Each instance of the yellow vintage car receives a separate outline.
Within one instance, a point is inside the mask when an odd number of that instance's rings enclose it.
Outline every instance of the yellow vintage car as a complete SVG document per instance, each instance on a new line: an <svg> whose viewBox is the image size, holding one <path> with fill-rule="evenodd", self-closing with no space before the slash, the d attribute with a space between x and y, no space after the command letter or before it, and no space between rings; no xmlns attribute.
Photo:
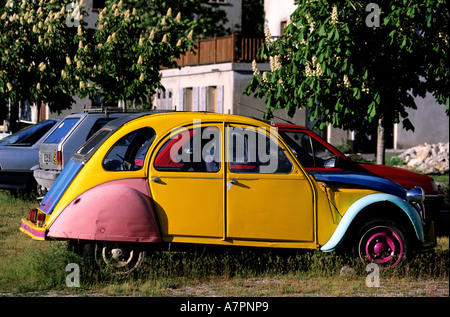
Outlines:
<svg viewBox="0 0 450 317"><path fill-rule="evenodd" d="M134 114L113 121L100 130L77 151L37 208L30 211L29 219L22 219L21 231L38 240L69 240L80 246L79 250L92 250L98 263L121 272L128 272L139 266L149 250L183 244L302 249L319 249L327 252L342 248L368 261L390 266L398 264L409 252L435 245L433 223L427 220L423 208L424 193L420 187L407 191L394 182L373 175L347 172L306 172L273 126L258 120L240 116L193 112L174 112L153 114Z"/></svg>

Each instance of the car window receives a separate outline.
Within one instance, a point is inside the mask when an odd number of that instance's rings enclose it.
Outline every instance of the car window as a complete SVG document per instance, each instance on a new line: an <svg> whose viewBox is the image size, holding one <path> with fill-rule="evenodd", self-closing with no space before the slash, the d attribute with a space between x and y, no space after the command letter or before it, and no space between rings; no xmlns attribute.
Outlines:
<svg viewBox="0 0 450 317"><path fill-rule="evenodd" d="M132 132L121 138L108 152L103 161L103 166L106 171L133 171L140 170L143 166L146 154L156 135L153 129L146 127ZM101 132L96 135L100 137Z"/></svg>
<svg viewBox="0 0 450 317"><path fill-rule="evenodd" d="M279 131L280 134L296 157L304 167L324 167L327 160L331 159L336 156L321 143L312 137L308 134L303 132Z"/></svg>
<svg viewBox="0 0 450 317"><path fill-rule="evenodd" d="M82 145L77 152L77 154L84 156L91 152L94 148L111 134L111 130L103 129L105 130L99 130L93 137L89 138L87 142Z"/></svg>
<svg viewBox="0 0 450 317"><path fill-rule="evenodd" d="M281 147L271 138L266 134L251 128L242 128L234 127L229 129L228 136L228 146L229 150L228 155L228 159L230 171L234 173L255 173L266 174L277 173L286 174L292 171L293 166Z"/></svg>
<svg viewBox="0 0 450 317"><path fill-rule="evenodd" d="M312 138L312 141L315 159L316 161L316 165L321 167L325 166L325 162L335 157L335 155L323 145L323 144L316 140Z"/></svg>
<svg viewBox="0 0 450 317"><path fill-rule="evenodd" d="M220 151L220 143L221 137L220 130L216 127L202 127L204 128L186 129L182 129L178 133L174 133L165 143L158 152L154 165L155 169L159 171L186 172L218 172L220 169L220 162L221 158Z"/></svg>
<svg viewBox="0 0 450 317"><path fill-rule="evenodd" d="M311 140L311 138L308 134L299 132L293 132L279 131L280 135L281 135L296 157L304 167L314 167L315 163L314 162L314 158Z"/></svg>
<svg viewBox="0 0 450 317"><path fill-rule="evenodd" d="M62 122L47 138L44 142L45 143L60 143L63 138L64 138L80 119L81 118L67 118L62 121Z"/></svg>
<svg viewBox="0 0 450 317"><path fill-rule="evenodd" d="M30 146L34 144L41 138L55 125L57 121L51 120L46 120L29 126L6 137L1 140L0 143L1 145L24 146Z"/></svg>
<svg viewBox="0 0 450 317"><path fill-rule="evenodd" d="M90 139L90 137L91 137L104 126L111 121L117 119L115 118L99 118L94 124L91 129L86 138L86 140Z"/></svg>

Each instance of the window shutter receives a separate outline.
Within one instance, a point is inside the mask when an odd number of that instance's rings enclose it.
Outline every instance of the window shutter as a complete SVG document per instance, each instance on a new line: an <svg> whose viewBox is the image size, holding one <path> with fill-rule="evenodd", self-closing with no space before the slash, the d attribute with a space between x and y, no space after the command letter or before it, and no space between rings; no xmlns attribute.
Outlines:
<svg viewBox="0 0 450 317"><path fill-rule="evenodd" d="M224 87L222 84L221 86L217 86L217 107L216 112L219 113L223 113L223 103L224 91Z"/></svg>
<svg viewBox="0 0 450 317"><path fill-rule="evenodd" d="M199 87L193 87L193 96L192 111L198 111L199 109Z"/></svg>
<svg viewBox="0 0 450 317"><path fill-rule="evenodd" d="M177 108L177 111L183 111L184 109L184 88L179 88L179 93L178 100L179 104Z"/></svg>
<svg viewBox="0 0 450 317"><path fill-rule="evenodd" d="M200 94L201 92L200 101L200 111L206 111L207 93L207 88L205 87L201 87L201 89Z"/></svg>

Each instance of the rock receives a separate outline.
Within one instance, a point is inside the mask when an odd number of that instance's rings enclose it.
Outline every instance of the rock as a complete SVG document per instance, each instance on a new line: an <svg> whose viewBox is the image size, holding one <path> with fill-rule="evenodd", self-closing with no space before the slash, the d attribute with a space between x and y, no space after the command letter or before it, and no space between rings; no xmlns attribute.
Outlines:
<svg viewBox="0 0 450 317"><path fill-rule="evenodd" d="M408 168L414 168L423 173L428 174L444 174L449 172L449 142L445 143L429 144L426 143L406 150L401 154L397 158L403 159L406 164Z"/></svg>

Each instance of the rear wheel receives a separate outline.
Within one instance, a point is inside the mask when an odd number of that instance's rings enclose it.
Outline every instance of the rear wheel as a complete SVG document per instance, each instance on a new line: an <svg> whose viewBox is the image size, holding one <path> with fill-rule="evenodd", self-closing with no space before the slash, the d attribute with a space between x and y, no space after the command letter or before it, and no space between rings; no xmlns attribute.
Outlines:
<svg viewBox="0 0 450 317"><path fill-rule="evenodd" d="M147 252L139 249L136 244L118 243L113 242L109 243L102 243L100 242L95 244L95 260L102 269L112 272L112 273L121 275L128 274L138 269L144 261Z"/></svg>
<svg viewBox="0 0 450 317"><path fill-rule="evenodd" d="M406 257L409 251L409 245L407 233L401 225L389 219L375 219L363 225L359 231L357 239L354 243L352 253L366 262L375 263L385 268L395 266L401 263Z"/></svg>

